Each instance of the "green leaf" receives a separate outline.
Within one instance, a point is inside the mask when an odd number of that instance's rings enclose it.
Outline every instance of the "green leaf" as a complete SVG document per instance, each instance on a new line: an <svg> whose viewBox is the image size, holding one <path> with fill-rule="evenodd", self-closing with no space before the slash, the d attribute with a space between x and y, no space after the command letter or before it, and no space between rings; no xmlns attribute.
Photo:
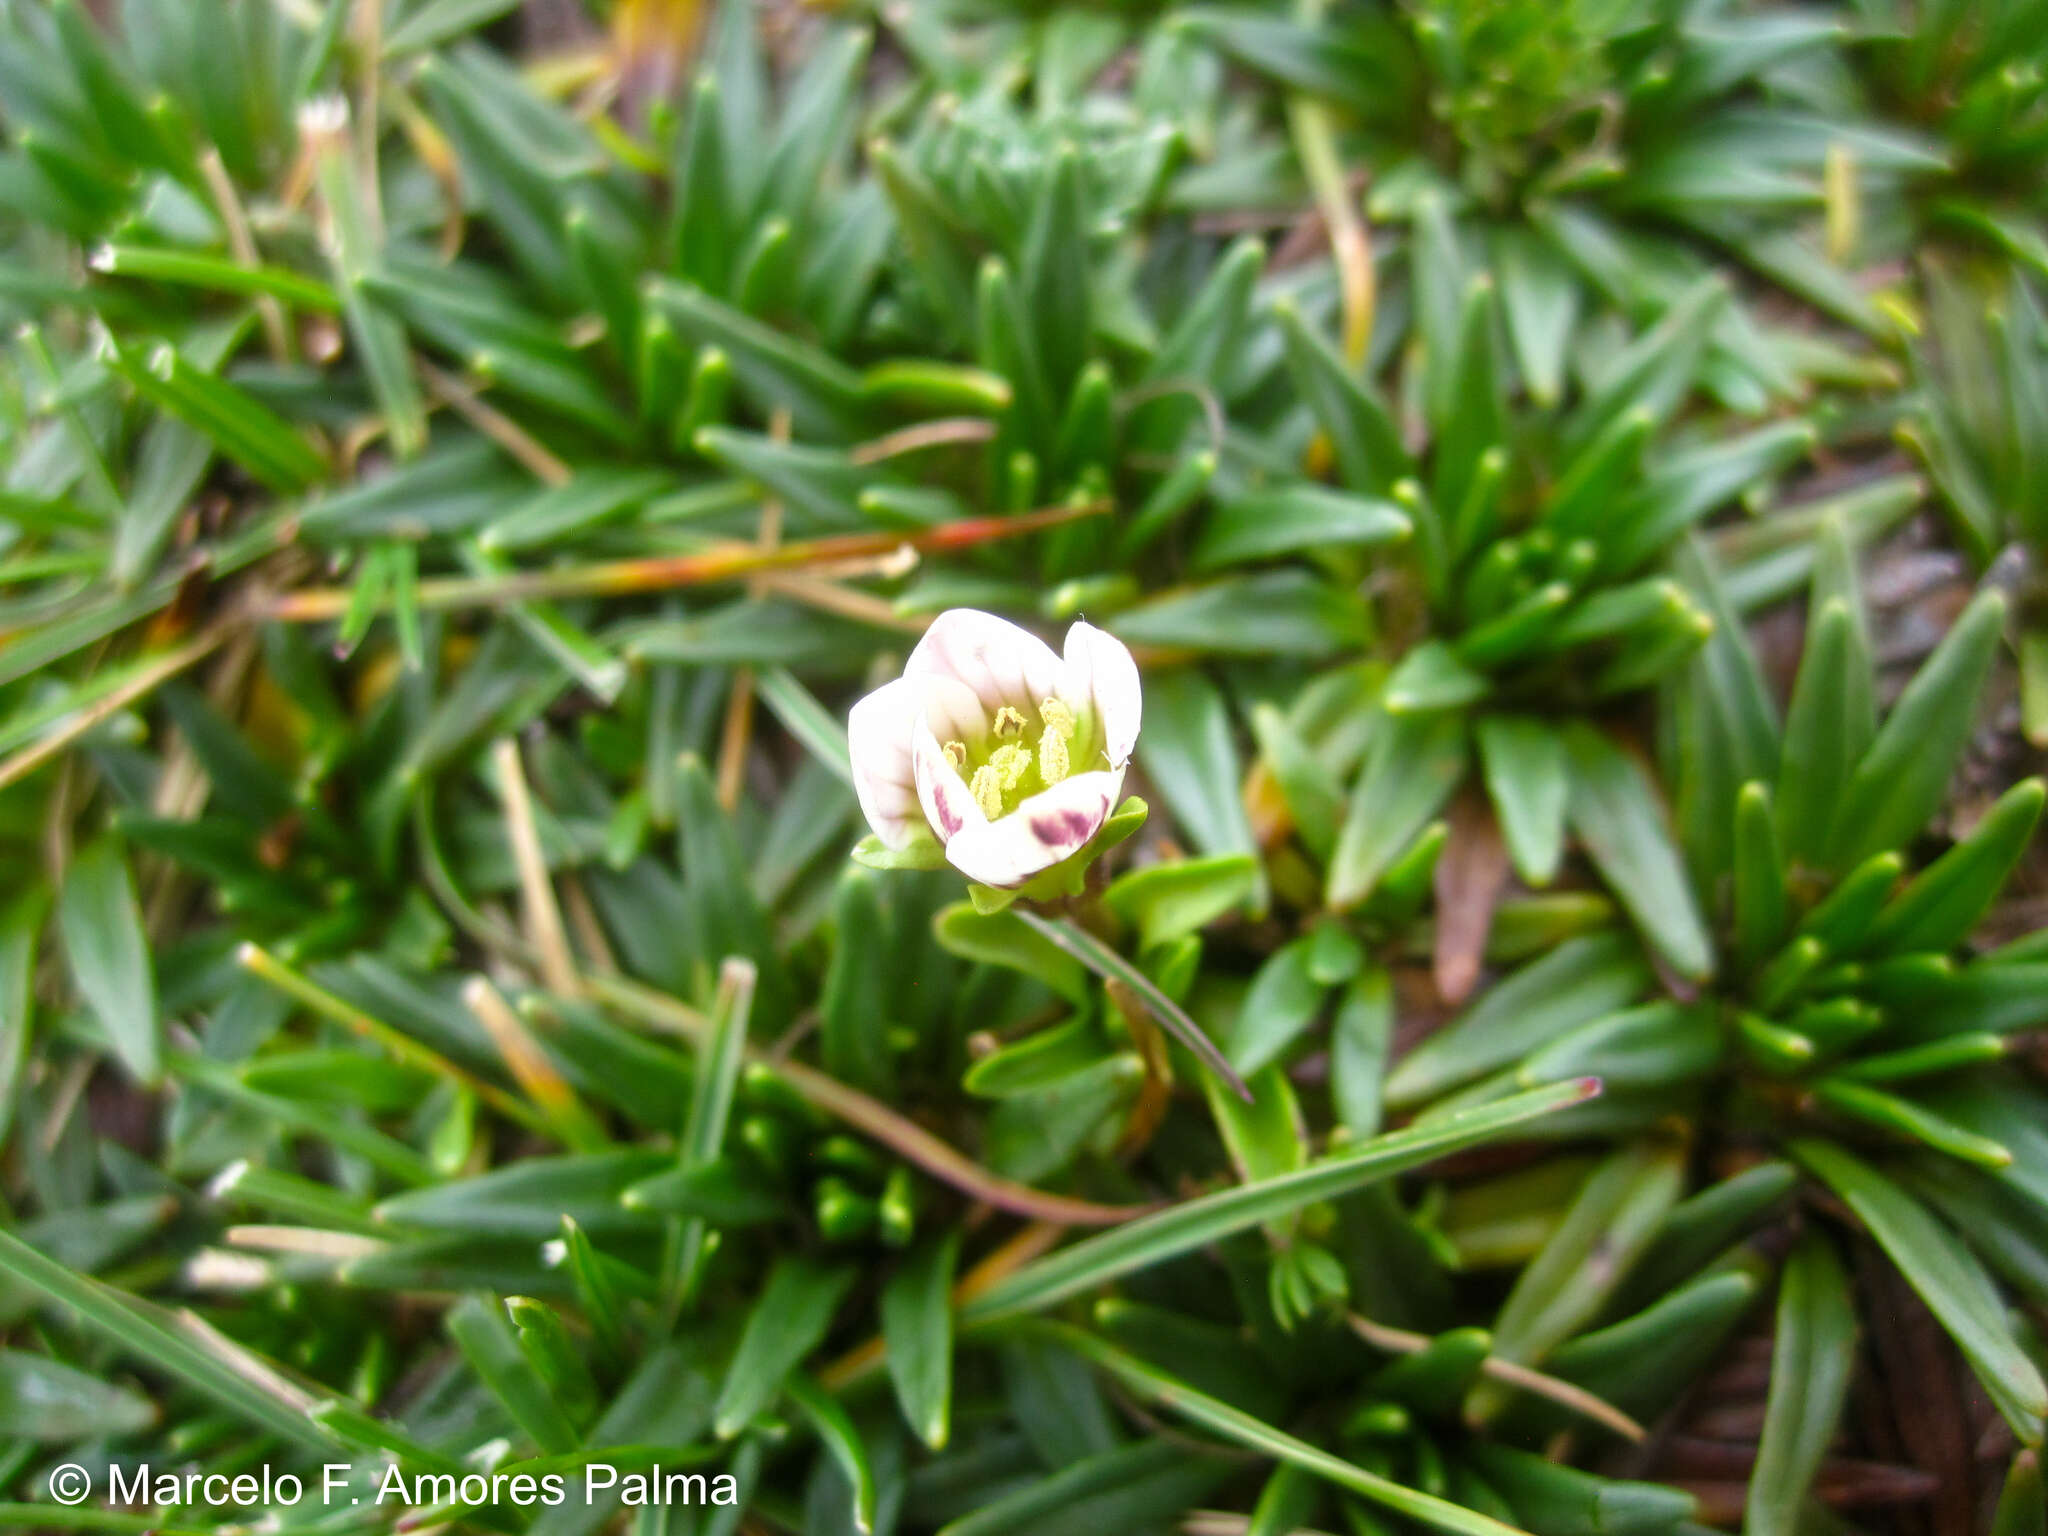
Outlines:
<svg viewBox="0 0 2048 1536"><path fill-rule="evenodd" d="M1871 923L1896 887L1905 862L1901 855L1889 851L1875 854L1848 873L1824 899L1801 919L1796 932L1819 941L1829 952L1854 952L1864 943ZM1764 977L1756 985L1759 998L1770 994Z"/></svg>
<svg viewBox="0 0 2048 1536"><path fill-rule="evenodd" d="M1341 782L1279 708L1263 701L1252 708L1251 726L1265 765L1276 782L1304 846L1319 859L1327 860L1335 846L1346 800Z"/></svg>
<svg viewBox="0 0 2048 1536"><path fill-rule="evenodd" d="M150 949L123 849L112 839L101 839L78 853L66 871L56 916L75 985L105 1030L115 1052L132 1077L146 1085L157 1082L161 1068L157 999Z"/></svg>
<svg viewBox="0 0 2048 1536"><path fill-rule="evenodd" d="M834 26L809 41L802 66L790 80L759 196L759 207L776 209L792 218L818 196L835 154L856 136L860 127L855 119L863 73L874 40L871 31L863 25Z"/></svg>
<svg viewBox="0 0 2048 1536"><path fill-rule="evenodd" d="M1347 487L1365 496L1389 496L1395 484L1411 474L1413 467L1397 426L1383 403L1322 335L1311 328L1293 304L1283 301L1274 307L1286 341L1289 364L1301 395L1308 401L1324 431L1330 438Z"/></svg>
<svg viewBox="0 0 2048 1536"><path fill-rule="evenodd" d="M788 669L773 667L760 670L755 676L756 687L764 703L788 731L806 748L814 759L851 788L853 779L845 726L842 720L823 705Z"/></svg>
<svg viewBox="0 0 2048 1536"><path fill-rule="evenodd" d="M1593 1171L1536 1257L1524 1268L1498 1314L1493 1331L1495 1355L1526 1365L1539 1364L1554 1348L1596 1316L1680 1197L1686 1170L1682 1147L1641 1142L1616 1151ZM1498 1412L1512 1395L1503 1384L1489 1379L1476 1386L1466 1403L1468 1421L1481 1424Z"/></svg>
<svg viewBox="0 0 2048 1536"><path fill-rule="evenodd" d="M1811 450L1819 436L1814 427L1805 421L1775 422L1732 437L1656 455L1642 486L1608 516L1609 526L1602 540L1601 569L1611 575L1632 571L1655 558L1710 513L1756 491Z"/></svg>
<svg viewBox="0 0 2048 1536"><path fill-rule="evenodd" d="M1835 1145L1804 1138L1792 1144L1791 1153L1852 1209L1947 1331L2022 1444L2038 1447L2041 1443L2043 1414L2048 1412L2048 1386L2011 1331L1994 1285L1976 1258L1950 1230L1892 1182Z"/></svg>
<svg viewBox="0 0 2048 1536"><path fill-rule="evenodd" d="M1188 455L1177 463L1122 522L1115 547L1117 560L1130 563L1181 521L1208 490L1218 467L1215 453L1205 450Z"/></svg>
<svg viewBox="0 0 2048 1536"><path fill-rule="evenodd" d="M854 1271L843 1266L826 1266L804 1258L788 1256L777 1259L751 1312L715 1405L713 1431L721 1441L733 1439L776 1400L787 1376L823 1341L841 1298L854 1279Z"/></svg>
<svg viewBox="0 0 2048 1536"><path fill-rule="evenodd" d="M1619 1294L1624 1305L1640 1305L1671 1290L1705 1268L1736 1241L1759 1226L1788 1200L1798 1186L1798 1172L1787 1162L1774 1160L1757 1164L1718 1182L1677 1204L1656 1235L1653 1244Z"/></svg>
<svg viewBox="0 0 2048 1536"><path fill-rule="evenodd" d="M0 1144L4 1144L18 1108L18 1095L31 1041L35 1005L34 982L37 941L48 899L42 890L31 890L0 911Z"/></svg>
<svg viewBox="0 0 2048 1536"><path fill-rule="evenodd" d="M1526 389L1537 404L1549 408L1560 398L1565 377L1567 348L1577 324L1582 286L1567 262L1537 233L1509 226L1495 233L1493 268L1499 281L1509 340Z"/></svg>
<svg viewBox="0 0 2048 1536"><path fill-rule="evenodd" d="M1160 1026L1194 1054L1199 1061L1243 1097L1248 1091L1220 1049L1191 1017L1138 968L1091 933L1066 920L1048 918L1034 911L1018 910L1016 916L1063 952L1109 982L1126 989Z"/></svg>
<svg viewBox="0 0 2048 1536"><path fill-rule="evenodd" d="M174 418L160 417L143 432L137 452L125 510L113 543L111 571L116 583L125 589L134 587L155 570L178 517L188 505L212 462L214 449L210 438Z"/></svg>
<svg viewBox="0 0 2048 1536"><path fill-rule="evenodd" d="M1785 868L1769 792L1761 782L1751 781L1738 793L1733 851L1732 901L1735 936L1735 962L1740 969L1747 972L1784 943L1789 916Z"/></svg>
<svg viewBox="0 0 2048 1536"><path fill-rule="evenodd" d="M1791 1536L1802 1524L1802 1509L1839 1422L1855 1360L1856 1316L1848 1279L1828 1237L1809 1231L1786 1260L1780 1284L1766 1415L1746 1501L1745 1531L1761 1536Z"/></svg>
<svg viewBox="0 0 2048 1536"><path fill-rule="evenodd" d="M1642 333L1608 364L1594 389L1572 413L1567 441L1581 447L1604 431L1616 417L1627 411L1642 411L1653 423L1663 421L1676 409L1692 385L1709 334L1730 296L1725 278L1710 274L1682 293L1651 328Z"/></svg>
<svg viewBox="0 0 2048 1536"><path fill-rule="evenodd" d="M1204 1499L1228 1475L1221 1459L1197 1454L1186 1446L1155 1438L1111 1449L1062 1464L1048 1474L993 1497L943 1527L939 1536L1028 1536L1035 1532L1055 1530L1086 1536L1155 1529Z"/></svg>
<svg viewBox="0 0 2048 1536"><path fill-rule="evenodd" d="M2039 777L2025 780L2002 795L1968 835L1905 886L1878 914L1863 937L1863 945L1874 953L1946 952L1962 942L1990 908L2026 849L2038 823L2048 787Z"/></svg>
<svg viewBox="0 0 2048 1536"><path fill-rule="evenodd" d="M1330 1030L1330 1072L1332 1097L1338 1121L1349 1135L1362 1139L1378 1133L1382 1123L1383 1089L1394 1024L1392 979L1385 967L1369 962L1356 976L1339 1001Z"/></svg>
<svg viewBox="0 0 2048 1536"><path fill-rule="evenodd" d="M266 294L296 307L332 314L340 304L330 284L286 268L271 266L245 266L227 258L202 252L135 244L107 243L94 250L90 264L95 271L109 275L191 287L217 293Z"/></svg>
<svg viewBox="0 0 2048 1536"><path fill-rule="evenodd" d="M865 1445L846 1410L802 1371L791 1371L784 1380L784 1390L816 1432L852 1490L851 1524L863 1536L874 1529L876 1510L876 1486L874 1473Z"/></svg>
<svg viewBox="0 0 2048 1536"><path fill-rule="evenodd" d="M465 1297L448 1314L446 1326L471 1368L524 1434L545 1453L557 1454L573 1450L580 1442L579 1434L549 1387L522 1349L500 1306L485 1298Z"/></svg>
<svg viewBox="0 0 2048 1536"><path fill-rule="evenodd" d="M647 1226L646 1221L622 1210L618 1198L628 1187L669 1164L670 1156L658 1148L625 1146L589 1154L529 1158L508 1163L474 1178L451 1180L392 1197L375 1208L378 1222L394 1227L524 1236L540 1241L556 1235L563 1214L570 1214L589 1231L604 1233Z"/></svg>
<svg viewBox="0 0 2048 1536"><path fill-rule="evenodd" d="M1227 1051L1232 1065L1249 1080L1285 1051L1320 1015L1328 989L1312 975L1311 958L1315 939L1304 936L1281 947L1268 958L1255 975L1234 1022Z"/></svg>
<svg viewBox="0 0 2048 1536"><path fill-rule="evenodd" d="M1147 683L1145 728L1137 749L1138 758L1177 822L1200 851L1211 854L1255 854L1256 846L1241 798L1242 775L1230 713L1222 692L1196 671L1182 671Z"/></svg>
<svg viewBox="0 0 2048 1536"><path fill-rule="evenodd" d="M1759 1283L1753 1275L1738 1269L1707 1273L1681 1283L1644 1311L1567 1341L1547 1358L1545 1370L1591 1392L1602 1400L1634 1416L1647 1417L1663 1410L1714 1362L1755 1299Z"/></svg>
<svg viewBox="0 0 2048 1536"><path fill-rule="evenodd" d="M0 1231L0 1270L71 1313L81 1323L132 1356L173 1377L261 1431L317 1453L333 1449L335 1438L304 1416L313 1400L268 1362L207 1326L190 1312L172 1314L83 1275L37 1251L10 1232Z"/></svg>
<svg viewBox="0 0 2048 1536"><path fill-rule="evenodd" d="M1475 276L1484 281L1484 274L1469 274L1459 230L1448 197L1439 185L1424 184L1411 207L1411 273L1415 302L1414 335L1420 346L1420 398L1430 427L1440 433L1458 408L1459 344L1463 318L1474 295L1469 285Z"/></svg>
<svg viewBox="0 0 2048 1536"><path fill-rule="evenodd" d="M1123 1224L1016 1270L962 1307L962 1324L981 1325L1003 1317L1044 1309L1123 1275L1207 1245L1233 1233L1282 1218L1314 1201L1333 1199L1465 1146L1479 1144L1522 1122L1584 1101L1597 1088L1578 1083L1552 1086L1447 1117L1428 1126L1396 1131L1311 1164L1297 1173L1218 1191Z"/></svg>
<svg viewBox="0 0 2048 1536"><path fill-rule="evenodd" d="M1646 408L1632 407L1623 411L1563 466L1543 506L1540 522L1560 540L1600 537L1618 501L1623 487L1640 480L1644 454L1656 423Z"/></svg>
<svg viewBox="0 0 2048 1536"><path fill-rule="evenodd" d="M1080 1330L1044 1323L1035 1326L1116 1378L1139 1396L1159 1403L1211 1431L1263 1455L1288 1462L1425 1525L1467 1536L1510 1536L1514 1529L1456 1504L1410 1488L1331 1455L1181 1381Z"/></svg>
<svg viewBox="0 0 2048 1536"><path fill-rule="evenodd" d="M2048 1499L2044 1499L2043 1483L2038 1454L2030 1450L2022 1451L2013 1458L1989 1529L1992 1536L2040 1536L2048 1527Z"/></svg>
<svg viewBox="0 0 2048 1536"><path fill-rule="evenodd" d="M1827 833L1855 765L1869 745L1876 728L1871 661L1859 618L1845 603L1833 601L1823 605L1812 623L1786 719L1776 797L1780 834L1792 859L1810 863L1826 855L1830 841Z"/></svg>
<svg viewBox="0 0 2048 1536"><path fill-rule="evenodd" d="M1663 1000L1604 1016L1572 1030L1524 1059L1516 1078L1524 1086L1584 1075L1597 1076L1612 1090L1647 1089L1704 1079L1723 1059L1723 1028L1713 1008Z"/></svg>
<svg viewBox="0 0 2048 1536"><path fill-rule="evenodd" d="M1460 659L1475 667L1492 668L1510 664L1549 644L1554 629L1573 601L1574 591L1568 582L1554 580L1542 584L1470 629L1454 643Z"/></svg>
<svg viewBox="0 0 2048 1536"><path fill-rule="evenodd" d="M1491 691L1492 683L1486 675L1467 666L1447 643L1431 638L1409 651L1386 681L1383 697L1387 712L1397 715L1418 714L1458 708L1481 700Z"/></svg>
<svg viewBox="0 0 2048 1536"><path fill-rule="evenodd" d="M1449 798L1465 774L1467 762L1465 723L1456 713L1389 717L1387 726L1376 735L1363 770L1353 790L1327 877L1327 903L1334 910L1347 910L1366 899L1410 843Z"/></svg>
<svg viewBox="0 0 2048 1536"><path fill-rule="evenodd" d="M1979 1166L2002 1170L2011 1166L2015 1155L2005 1144L1969 1131L1917 1103L1873 1087L1846 1075L1829 1075L1813 1083L1815 1101L1824 1108L1910 1141L1915 1141ZM1801 1053L1801 1063L1814 1053L1809 1042ZM1968 1041L1969 1035L1953 1038Z"/></svg>
<svg viewBox="0 0 2048 1536"><path fill-rule="evenodd" d="M671 477L659 470L589 466L565 483L542 490L482 527L477 540L485 551L511 551L552 545L575 538L637 510L673 484Z"/></svg>
<svg viewBox="0 0 2048 1536"><path fill-rule="evenodd" d="M1432 500L1441 515L1451 515L1463 507L1487 452L1500 452L1507 436L1506 409L1495 343L1498 307L1494 277L1482 272L1470 280L1463 296L1454 352L1448 359L1449 400L1455 404L1447 417L1435 422L1434 480L1431 485ZM1468 551L1448 545L1441 528L1423 528L1419 551L1432 592L1441 600L1450 560Z"/></svg>
<svg viewBox="0 0 2048 1536"><path fill-rule="evenodd" d="M108 354L111 364L143 398L208 436L223 453L273 490L286 494L301 492L326 477L328 466L320 454L300 435L296 427L240 387L205 372L168 343L161 343L144 360L109 340Z"/></svg>
<svg viewBox="0 0 2048 1536"><path fill-rule="evenodd" d="M764 415L787 406L799 433L830 438L858 430L868 413L860 376L833 356L770 327L698 289L657 279L649 288L649 299L664 309L685 337L698 346L716 346L729 357L735 378Z"/></svg>
<svg viewBox="0 0 2048 1536"><path fill-rule="evenodd" d="M1517 873L1530 885L1544 887L1555 878L1562 859L1566 811L1570 794L1570 778L1563 741L1546 723L1532 716L1488 713L1477 720L1476 734L1488 794L1498 814L1503 838Z"/></svg>
<svg viewBox="0 0 2048 1536"><path fill-rule="evenodd" d="M149 1428L157 1419L156 1405L145 1396L48 1357L11 1350L0 1350L0 1432L20 1440L51 1442L123 1437Z"/></svg>
<svg viewBox="0 0 2048 1536"><path fill-rule="evenodd" d="M620 1193L619 1200L628 1210L657 1212L687 1216L719 1229L761 1225L787 1215L786 1193L770 1172L741 1156L722 1156L688 1167L670 1166L635 1182ZM565 1223L574 1219L565 1211Z"/></svg>
<svg viewBox="0 0 2048 1536"><path fill-rule="evenodd" d="M795 522L807 529L843 532L872 520L865 494L872 488L876 472L855 462L845 450L784 441L769 435L712 425L699 428L690 439L692 449L714 463L758 485L764 493L780 500Z"/></svg>
<svg viewBox="0 0 2048 1536"><path fill-rule="evenodd" d="M1487 990L1458 1018L1426 1038L1396 1065L1385 1086L1389 1107L1406 1109L1429 1100L1454 1087L1519 1060L1541 1046L1636 999L1654 978L1635 943L1625 934L1601 932L1570 939Z"/></svg>
<svg viewBox="0 0 2048 1536"><path fill-rule="evenodd" d="M1509 1446L1479 1441L1469 1453L1477 1470L1509 1504L1524 1526L1547 1536L1609 1536L1622 1531L1644 1536L1681 1530L1698 1508L1692 1494L1659 1484L1606 1479L1573 1469Z"/></svg>
<svg viewBox="0 0 2048 1536"><path fill-rule="evenodd" d="M1025 312L1035 324L1036 350L1042 365L1045 386L1053 400L1064 399L1092 350L1094 326L1089 248L1090 218L1082 152L1070 142L1057 147L1040 176L1018 264L1018 293Z"/></svg>
<svg viewBox="0 0 2048 1536"><path fill-rule="evenodd" d="M1260 889L1258 860L1246 854L1226 854L1158 863L1118 877L1104 892L1104 904L1120 919L1137 927L1140 954L1196 932L1252 901Z"/></svg>
<svg viewBox="0 0 2048 1536"><path fill-rule="evenodd" d="M1293 483L1249 493L1221 505L1210 515L1192 549L1191 566L1198 572L1210 572L1235 564L1272 559L1291 554L1343 547L1369 549L1397 543L1411 532L1410 518L1392 501L1337 492L1309 484Z"/></svg>
<svg viewBox="0 0 2048 1536"><path fill-rule="evenodd" d="M1281 1463L1273 1472L1262 1489L1244 1536L1289 1536L1311 1523L1317 1511L1321 1496L1316 1481L1305 1471L1291 1463Z"/></svg>
<svg viewBox="0 0 2048 1536"><path fill-rule="evenodd" d="M2004 596L1993 588L1980 593L1948 632L1900 696L1853 771L1832 816L1831 853L1838 867L1907 843L1929 822L1946 788L1950 774L1968 743L1980 695L1999 641L2005 614Z"/></svg>
<svg viewBox="0 0 2048 1536"><path fill-rule="evenodd" d="M517 0L426 0L390 29L383 38L383 53L386 58L396 58L430 49L465 34L479 30L514 8Z"/></svg>
<svg viewBox="0 0 2048 1536"><path fill-rule="evenodd" d="M397 316L372 302L362 280L378 264L381 217L376 208L374 188L367 185L354 152L354 141L344 128L308 133L326 219L325 242L332 276L353 345L392 444L401 460L413 457L424 447L429 429L405 329Z"/></svg>
<svg viewBox="0 0 2048 1536"><path fill-rule="evenodd" d="M671 174L672 196L669 243L677 275L707 292L724 292L738 238L732 226L732 201L728 194L729 163L724 144L725 101L717 71L707 71L697 77L676 141ZM745 112L744 100L732 103L736 112Z"/></svg>
<svg viewBox="0 0 2048 1536"><path fill-rule="evenodd" d="M910 1254L883 1287L880 1304L881 1325L890 1378L898 1404L911 1431L932 1451L943 1451L950 1437L953 1341L952 1287L961 1237L956 1228L940 1238L928 1240Z"/></svg>
<svg viewBox="0 0 2048 1536"><path fill-rule="evenodd" d="M1016 910L981 914L969 903L957 902L941 910L934 919L934 932L945 949L970 961L1001 966L1032 977L1078 1006L1086 1006L1091 995L1086 969L1080 961L1026 923Z"/></svg>
<svg viewBox="0 0 2048 1536"><path fill-rule="evenodd" d="M962 1087L976 1096L1002 1099L1038 1094L1098 1068L1113 1052L1100 1027L1090 1018L1083 1015L1061 1025L1032 1032L975 1061L963 1075Z"/></svg>
<svg viewBox="0 0 2048 1536"><path fill-rule="evenodd" d="M1654 946L1681 975L1702 980L1714 969L1711 943L1655 788L1639 763L1593 726L1574 722L1563 736L1573 775L1568 817L1594 862Z"/></svg>
<svg viewBox="0 0 2048 1536"><path fill-rule="evenodd" d="M895 1063L888 1035L893 1024L894 936L884 907L879 875L853 863L842 870L833 901L835 934L819 1003L821 1060L827 1072L861 1090L889 1097L896 1081Z"/></svg>
<svg viewBox="0 0 2048 1536"><path fill-rule="evenodd" d="M737 955L755 966L754 1006L758 1023L773 1029L787 1017L792 1005L792 984L788 973L778 962L774 938L768 919L753 895L747 867L710 777L697 757L685 755L678 772L679 851L698 957L708 970Z"/></svg>
<svg viewBox="0 0 2048 1536"><path fill-rule="evenodd" d="M1365 608L1358 592L1298 569L1281 568L1225 578L1200 585L1168 591L1117 614L1108 627L1127 643L1196 650L1217 655L1256 656L1329 657L1352 651L1365 642L1370 628Z"/></svg>
<svg viewBox="0 0 2048 1536"><path fill-rule="evenodd" d="M851 852L851 857L863 866L879 870L902 870L931 871L947 867L943 847L928 831L913 837L913 842L901 849L891 849L872 833L864 836Z"/></svg>
<svg viewBox="0 0 2048 1536"><path fill-rule="evenodd" d="M1276 1065L1256 1073L1252 1080L1253 1095L1249 1102L1224 1094L1215 1083L1205 1083L1210 1111L1231 1161L1243 1182L1254 1183L1296 1172L1306 1165L1308 1151L1298 1102L1285 1075Z"/></svg>
<svg viewBox="0 0 2048 1536"><path fill-rule="evenodd" d="M1454 1417L1465 1394L1478 1379L1492 1351L1491 1333L1479 1327L1450 1328L1434 1336L1423 1350L1397 1357L1377 1370L1368 1383L1371 1393L1406 1405L1433 1418Z"/></svg>

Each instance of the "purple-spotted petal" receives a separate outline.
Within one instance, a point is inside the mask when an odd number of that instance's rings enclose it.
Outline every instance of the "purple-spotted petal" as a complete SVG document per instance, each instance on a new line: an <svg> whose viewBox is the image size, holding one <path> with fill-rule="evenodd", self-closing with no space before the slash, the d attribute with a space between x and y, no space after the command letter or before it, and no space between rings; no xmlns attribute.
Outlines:
<svg viewBox="0 0 2048 1536"><path fill-rule="evenodd" d="M904 679L896 679L864 697L853 706L848 719L849 753L856 796L870 829L890 849L907 847L924 823L915 783L912 743L920 709L916 692Z"/></svg>
<svg viewBox="0 0 2048 1536"><path fill-rule="evenodd" d="M1066 698L1077 706L1091 702L1104 738L1104 747L1111 765L1118 768L1128 762L1140 729L1142 709L1141 687L1135 662L1126 646L1107 632L1083 621L1071 625L1065 641Z"/></svg>
<svg viewBox="0 0 2048 1536"><path fill-rule="evenodd" d="M905 676L939 675L953 678L972 689L989 715L1006 704L1029 716L1040 701L1058 691L1062 678L1062 661L1040 638L1013 623L974 609L951 609L937 616L910 656Z"/></svg>
<svg viewBox="0 0 2048 1536"><path fill-rule="evenodd" d="M986 825L987 819L954 765L945 757L942 746L928 724L920 718L912 735L912 758L916 791L924 818L943 844L976 824Z"/></svg>
<svg viewBox="0 0 2048 1536"><path fill-rule="evenodd" d="M1081 773L1026 799L1016 810L993 821L978 816L944 841L947 861L972 880L999 888L1017 886L1078 851L1102 828L1122 786L1122 769Z"/></svg>

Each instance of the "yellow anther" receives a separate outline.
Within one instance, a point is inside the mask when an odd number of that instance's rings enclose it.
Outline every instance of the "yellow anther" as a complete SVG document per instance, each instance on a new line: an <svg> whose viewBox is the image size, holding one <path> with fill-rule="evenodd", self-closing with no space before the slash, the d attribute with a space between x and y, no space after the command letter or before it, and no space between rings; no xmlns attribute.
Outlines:
<svg viewBox="0 0 2048 1536"><path fill-rule="evenodd" d="M998 771L993 764L984 764L975 770L970 786L971 792L977 804L987 818L994 820L1002 815L1003 810Z"/></svg>
<svg viewBox="0 0 2048 1536"><path fill-rule="evenodd" d="M942 749L946 758L956 771L964 771L967 761L967 749L963 742L955 740L946 742Z"/></svg>
<svg viewBox="0 0 2048 1536"><path fill-rule="evenodd" d="M998 710L995 716L993 726L994 733L999 737L1019 734L1026 728L1027 722L1023 714L1013 706L1003 705Z"/></svg>
<svg viewBox="0 0 2048 1536"><path fill-rule="evenodd" d="M1038 708L1048 736L1055 735L1071 741L1076 729L1076 721L1072 710L1063 699L1051 697L1040 702Z"/></svg>
<svg viewBox="0 0 2048 1536"><path fill-rule="evenodd" d="M1042 780L1049 787L1063 781L1070 771L1069 753L1066 737L1049 726L1041 736L1038 755L1038 763Z"/></svg>
<svg viewBox="0 0 2048 1536"><path fill-rule="evenodd" d="M1007 790L1016 788L1030 768L1032 759L1028 748L1018 744L1007 744L997 748L990 754L990 764L997 772L1002 789Z"/></svg>

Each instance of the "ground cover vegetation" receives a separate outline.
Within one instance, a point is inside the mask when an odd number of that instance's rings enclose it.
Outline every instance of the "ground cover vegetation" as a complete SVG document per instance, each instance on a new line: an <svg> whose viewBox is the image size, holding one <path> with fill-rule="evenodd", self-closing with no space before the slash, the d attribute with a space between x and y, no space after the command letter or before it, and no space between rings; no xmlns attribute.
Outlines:
<svg viewBox="0 0 2048 1536"><path fill-rule="evenodd" d="M2048 7L2039 0L1312 0L1155 6L530 0L0 0L0 1526L31 1530L1056 1536L2043 1534L2048 1295L2048 852L2038 837L2048 706Z"/></svg>

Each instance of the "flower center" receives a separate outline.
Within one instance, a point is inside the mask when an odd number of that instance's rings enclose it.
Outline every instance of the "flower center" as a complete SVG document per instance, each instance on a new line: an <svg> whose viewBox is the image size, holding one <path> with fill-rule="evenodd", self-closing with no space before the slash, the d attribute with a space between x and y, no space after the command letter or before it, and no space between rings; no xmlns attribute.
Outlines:
<svg viewBox="0 0 2048 1536"><path fill-rule="evenodd" d="M1026 799L1065 780L1072 770L1072 748L1079 725L1069 704L1055 696L1038 703L1035 722L1014 706L1004 705L996 713L986 739L972 745L959 739L944 743L945 756L968 785L982 813L992 821L1011 812Z"/></svg>

